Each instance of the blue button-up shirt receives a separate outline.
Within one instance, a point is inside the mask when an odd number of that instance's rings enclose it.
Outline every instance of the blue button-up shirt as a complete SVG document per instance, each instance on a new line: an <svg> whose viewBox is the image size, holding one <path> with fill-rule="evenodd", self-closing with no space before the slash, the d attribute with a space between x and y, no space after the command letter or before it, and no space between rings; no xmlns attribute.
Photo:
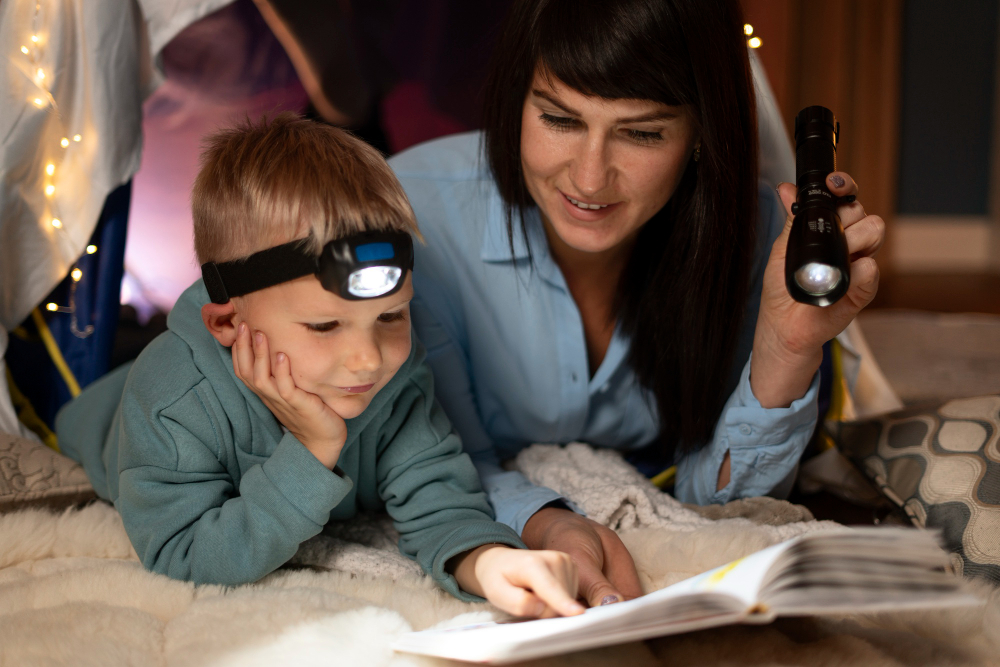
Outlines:
<svg viewBox="0 0 1000 667"><path fill-rule="evenodd" d="M538 209L526 211L527 245L516 224L512 254L501 198L479 151L480 133L468 133L431 141L394 156L390 161L409 198L427 243L415 247L413 323L426 348L435 379L435 392L478 469L498 519L520 533L529 517L544 505L562 498L550 489L534 486L521 473L504 470L499 463L532 443L565 443L577 441L624 450L639 448L655 440L659 427L654 397L640 385L627 360L630 340L617 330L599 368L590 376L582 318L559 268L550 255ZM674 494L681 500L700 504L719 503L740 497L787 493L799 459L817 420L818 376L804 397L787 408L764 409L752 394L749 379L749 362L765 264L773 242L786 219L773 190L765 186L760 192L760 240L755 259L752 295L729 386L733 388L710 443L679 460ZM731 457L731 482L717 491L718 473L727 450Z"/></svg>

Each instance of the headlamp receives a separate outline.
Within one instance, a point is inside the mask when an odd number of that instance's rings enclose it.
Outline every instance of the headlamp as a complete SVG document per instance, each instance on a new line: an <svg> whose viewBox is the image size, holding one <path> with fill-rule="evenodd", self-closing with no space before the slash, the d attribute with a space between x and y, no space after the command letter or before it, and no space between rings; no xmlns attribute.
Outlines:
<svg viewBox="0 0 1000 667"><path fill-rule="evenodd" d="M242 259L222 263L208 262L202 265L202 275L212 303L224 304L234 297L243 295L311 274L315 274L325 289L347 300L368 299L391 295L400 289L405 281L406 272L413 268L413 253L412 240L408 233L395 231L384 232L377 231L361 233L326 243L319 257L306 251L304 240L295 241L258 252Z"/></svg>

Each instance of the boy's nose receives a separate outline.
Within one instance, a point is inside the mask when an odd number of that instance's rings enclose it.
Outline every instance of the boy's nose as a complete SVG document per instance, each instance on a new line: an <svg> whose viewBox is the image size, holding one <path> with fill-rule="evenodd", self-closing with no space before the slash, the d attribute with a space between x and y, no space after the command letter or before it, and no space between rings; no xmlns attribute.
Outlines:
<svg viewBox="0 0 1000 667"><path fill-rule="evenodd" d="M382 366L382 355L377 341L369 336L357 336L345 364L346 368L353 373L363 374L377 372Z"/></svg>

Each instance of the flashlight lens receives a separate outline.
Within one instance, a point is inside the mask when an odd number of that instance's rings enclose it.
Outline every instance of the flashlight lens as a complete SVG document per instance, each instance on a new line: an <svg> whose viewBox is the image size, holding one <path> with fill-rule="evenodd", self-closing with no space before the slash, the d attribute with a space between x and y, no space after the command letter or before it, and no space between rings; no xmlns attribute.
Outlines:
<svg viewBox="0 0 1000 667"><path fill-rule="evenodd" d="M390 291L397 285L402 273L402 269L398 267L386 266L375 266L361 269L354 272L350 275L348 282L348 289L351 294L360 298L372 298L380 296Z"/></svg>
<svg viewBox="0 0 1000 667"><path fill-rule="evenodd" d="M841 279L841 271L836 267L820 263L812 262L803 266L795 272L795 281L806 293L817 296L822 296L832 291L839 283Z"/></svg>

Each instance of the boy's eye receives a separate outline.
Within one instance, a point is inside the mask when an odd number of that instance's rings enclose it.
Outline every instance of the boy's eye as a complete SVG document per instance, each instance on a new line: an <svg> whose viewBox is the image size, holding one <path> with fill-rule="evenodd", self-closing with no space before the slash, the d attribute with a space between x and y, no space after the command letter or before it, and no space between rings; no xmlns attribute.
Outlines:
<svg viewBox="0 0 1000 667"><path fill-rule="evenodd" d="M318 332L328 332L332 330L337 327L339 323L335 321L326 322L317 324L308 324L306 325L310 330Z"/></svg>
<svg viewBox="0 0 1000 667"><path fill-rule="evenodd" d="M400 321L405 320L405 315L404 311L397 311L395 312L384 313L378 316L378 321L385 323Z"/></svg>
<svg viewBox="0 0 1000 667"><path fill-rule="evenodd" d="M573 129L577 124L576 119L568 117L552 115L544 112L540 114L539 119L546 125L558 130L566 130Z"/></svg>
<svg viewBox="0 0 1000 667"><path fill-rule="evenodd" d="M635 142L640 144L647 145L655 143L663 140L663 135L659 132L654 132L631 129L627 129L626 133L629 138Z"/></svg>

